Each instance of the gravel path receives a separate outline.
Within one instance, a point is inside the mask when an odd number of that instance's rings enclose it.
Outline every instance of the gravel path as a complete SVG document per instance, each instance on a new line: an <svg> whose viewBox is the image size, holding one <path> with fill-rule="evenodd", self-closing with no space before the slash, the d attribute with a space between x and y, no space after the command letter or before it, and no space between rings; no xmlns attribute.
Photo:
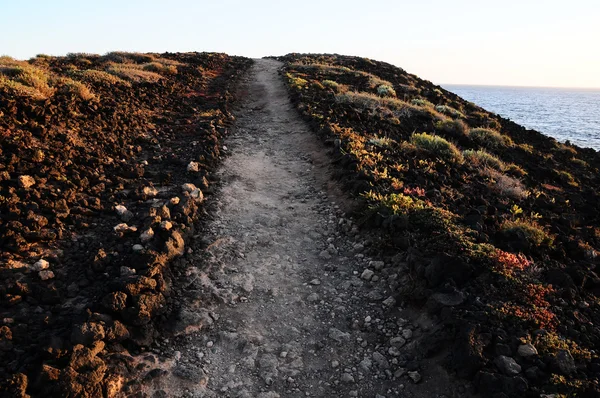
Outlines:
<svg viewBox="0 0 600 398"><path fill-rule="evenodd" d="M191 244L191 251L176 264L180 279L182 309L171 327L178 336L160 340L152 352L140 357L140 367L148 369L146 392L153 397L449 397L468 396L463 385L455 384L435 360L418 360L415 348L420 337L431 324L425 316L402 309L390 292L407 276L397 274L403 258L399 256L394 266L365 255L370 243L338 207L346 204L329 179L325 148L299 117L289 101L285 87L277 72L279 62L258 59L246 82L244 98L236 116L236 128L226 144L229 155L220 169L221 191L211 200L211 220L201 233L203 240Z"/></svg>

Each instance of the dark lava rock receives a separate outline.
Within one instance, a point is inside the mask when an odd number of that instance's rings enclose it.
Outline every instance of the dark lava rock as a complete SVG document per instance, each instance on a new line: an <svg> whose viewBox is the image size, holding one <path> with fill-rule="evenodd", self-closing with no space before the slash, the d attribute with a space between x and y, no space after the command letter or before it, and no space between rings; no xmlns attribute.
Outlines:
<svg viewBox="0 0 600 398"><path fill-rule="evenodd" d="M105 331L103 326L101 324L93 322L87 322L85 323L74 327L71 336L71 342L74 344L80 344L85 346L89 346L96 341L104 339L105 335Z"/></svg>
<svg viewBox="0 0 600 398"><path fill-rule="evenodd" d="M551 365L554 370L558 373L563 375L568 376L576 372L576 367L574 359L568 350L560 350L555 354L554 354L551 360Z"/></svg>
<svg viewBox="0 0 600 398"><path fill-rule="evenodd" d="M513 376L521 372L521 367L513 358L502 355L495 358L494 363L502 373L509 376Z"/></svg>

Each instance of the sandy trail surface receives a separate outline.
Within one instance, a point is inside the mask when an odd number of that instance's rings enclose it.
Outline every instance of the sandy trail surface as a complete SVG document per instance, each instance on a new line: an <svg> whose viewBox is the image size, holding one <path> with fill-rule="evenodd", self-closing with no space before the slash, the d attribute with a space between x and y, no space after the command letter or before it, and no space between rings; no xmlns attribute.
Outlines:
<svg viewBox="0 0 600 398"><path fill-rule="evenodd" d="M258 60L241 88L242 100L236 115L236 127L226 143L228 155L217 173L222 185L209 204L210 219L189 252L174 265L180 278L175 289L181 308L171 326L176 335L160 339L152 351L139 358L148 371L145 388L150 397L448 397L468 396L463 385L455 384L435 360L420 360L415 347L430 323L425 316L404 310L393 295L393 289L403 278L394 265L369 256L370 237L361 234L351 219L344 216L349 204L329 178L326 148L302 120L288 99L286 89L277 71L281 64L273 60Z"/></svg>

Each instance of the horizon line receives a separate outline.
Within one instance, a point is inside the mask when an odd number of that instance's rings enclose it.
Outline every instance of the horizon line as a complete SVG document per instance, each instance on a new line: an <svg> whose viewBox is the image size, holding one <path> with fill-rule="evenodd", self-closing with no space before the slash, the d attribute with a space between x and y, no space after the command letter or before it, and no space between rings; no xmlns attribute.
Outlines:
<svg viewBox="0 0 600 398"><path fill-rule="evenodd" d="M538 88L561 89L567 89L590 90L600 90L600 86L598 87L571 86L544 86L534 85L498 84L481 84L459 83L440 83L439 86L465 86L488 87L494 87L517 88Z"/></svg>

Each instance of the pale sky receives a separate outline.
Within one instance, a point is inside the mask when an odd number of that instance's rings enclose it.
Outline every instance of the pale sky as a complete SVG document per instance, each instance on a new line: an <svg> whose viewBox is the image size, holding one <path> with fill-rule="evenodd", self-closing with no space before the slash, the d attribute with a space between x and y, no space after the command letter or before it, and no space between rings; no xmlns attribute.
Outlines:
<svg viewBox="0 0 600 398"><path fill-rule="evenodd" d="M560 1L506 0L502 1L468 0L364 0L326 1L225 0L207 1L179 0L105 0L89 1L56 0L50 1L0 0L0 54L25 60L39 53L63 55L69 52L104 53L115 50L148 52L181 51L215 51L252 57L300 52L334 53L363 56L391 63L437 84L470 84L581 87L600 87L600 1L584 0Z"/></svg>

